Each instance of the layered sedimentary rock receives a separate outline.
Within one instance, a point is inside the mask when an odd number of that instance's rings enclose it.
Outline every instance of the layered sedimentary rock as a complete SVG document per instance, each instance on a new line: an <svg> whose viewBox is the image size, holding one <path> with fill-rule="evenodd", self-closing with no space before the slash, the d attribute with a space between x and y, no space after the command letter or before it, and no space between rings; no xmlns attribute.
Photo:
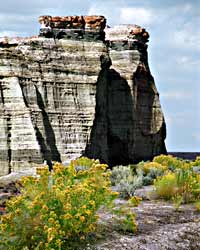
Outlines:
<svg viewBox="0 0 200 250"><path fill-rule="evenodd" d="M40 36L24 39L11 39L5 38L0 40L0 161L1 165L0 174L5 174L12 171L30 166L31 162L38 163L45 161L50 165L52 161L66 161L84 155L97 158L112 165L117 164L125 164L144 159L148 159L157 154L165 153L165 124L159 101L159 96L148 66L147 51L148 32L138 26L118 26L114 28L105 28L105 18L101 16L65 17L57 17L44 16L39 18L41 25Z"/></svg>
<svg viewBox="0 0 200 250"><path fill-rule="evenodd" d="M106 21L105 17L101 16L74 16L58 17L44 16L40 16L39 19L40 25L41 23L40 36L51 37L53 37L59 39L63 38L72 39L85 39L94 41L95 40L104 40L105 36L104 29L106 25Z"/></svg>

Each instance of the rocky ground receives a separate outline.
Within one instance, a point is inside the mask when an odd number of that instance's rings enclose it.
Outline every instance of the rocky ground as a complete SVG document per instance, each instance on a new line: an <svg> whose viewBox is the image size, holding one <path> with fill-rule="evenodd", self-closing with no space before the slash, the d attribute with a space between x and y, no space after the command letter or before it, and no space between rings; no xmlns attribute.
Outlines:
<svg viewBox="0 0 200 250"><path fill-rule="evenodd" d="M104 240L96 245L94 249L99 250L120 250L124 249L129 250L200 250L200 213L193 208L192 205L187 205L181 206L179 211L175 211L173 205L167 202L153 200L155 201L144 201L136 208L134 210L137 216L138 228L138 232L135 234L125 234L115 231L110 232ZM109 219L105 217L104 219L109 223ZM121 204L127 201L120 201Z"/></svg>
<svg viewBox="0 0 200 250"><path fill-rule="evenodd" d="M98 250L120 250L124 249L129 250L200 250L200 213L195 209L193 205L182 205L177 212L172 203L155 200L143 200L139 206L133 209L136 214L138 225L138 230L136 234L129 233L125 233L119 230L112 218L111 215L102 211L100 213L100 227L102 227L98 240L95 240L92 244L88 244L85 249ZM13 181L4 185L0 182L0 213L4 214L5 200L19 193ZM117 205L126 205L127 201L121 199L117 200ZM142 193L142 189L138 193Z"/></svg>

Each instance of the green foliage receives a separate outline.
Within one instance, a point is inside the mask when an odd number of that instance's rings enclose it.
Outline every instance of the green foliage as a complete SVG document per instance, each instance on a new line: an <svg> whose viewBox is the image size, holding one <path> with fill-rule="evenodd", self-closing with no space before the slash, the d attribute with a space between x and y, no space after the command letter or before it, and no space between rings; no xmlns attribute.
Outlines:
<svg viewBox="0 0 200 250"><path fill-rule="evenodd" d="M118 197L118 193L114 192L110 189L110 172L106 171L107 165L101 164L97 161L85 158L81 158L75 161L72 161L68 167L64 167L61 163L56 163L53 167L53 171L49 173L48 167L38 168L37 172L40 178L26 177L21 180L21 194L7 202L7 213L1 217L0 232L0 249L19 250L66 250L71 242L77 242L86 237L90 232L94 232L98 218L97 211L103 206L112 209L114 208L114 200ZM124 227L134 231L136 228L135 215L128 211L123 217Z"/></svg>
<svg viewBox="0 0 200 250"><path fill-rule="evenodd" d="M192 166L199 166L200 168L200 156L197 156L195 160L192 164Z"/></svg>
<svg viewBox="0 0 200 250"><path fill-rule="evenodd" d="M200 198L200 175L196 173L195 173L190 169L178 169L174 172L168 172L162 177L157 178L155 182L154 183L158 196L165 199L169 199L178 200L178 198L182 199L182 203L187 203L191 202L196 201Z"/></svg>
<svg viewBox="0 0 200 250"><path fill-rule="evenodd" d="M161 163L153 162L148 162L144 164L143 165L142 170L144 171L145 175L149 174L151 171L152 173L155 172L155 176L160 175L162 175L167 169L168 168L164 165L159 164Z"/></svg>
<svg viewBox="0 0 200 250"><path fill-rule="evenodd" d="M200 211L200 201L199 199L196 203L195 201L195 206L198 211Z"/></svg>
<svg viewBox="0 0 200 250"><path fill-rule="evenodd" d="M187 169L191 168L191 163L177 158L170 155L161 155L157 156L153 158L153 162L156 162L162 165L167 167L169 170L174 171L179 168L182 169Z"/></svg>
<svg viewBox="0 0 200 250"><path fill-rule="evenodd" d="M117 166L112 169L111 181L112 185L116 186L117 190L120 192L120 196L124 198L130 197L133 196L136 189L142 186L143 182L143 177L139 175L134 175L130 166Z"/></svg>
<svg viewBox="0 0 200 250"><path fill-rule="evenodd" d="M155 180L158 176L162 176L166 170L167 168L167 167L160 164L156 162L142 162L138 164L138 168L137 171L138 175L142 175L143 177L143 185L149 185L153 184L154 178Z"/></svg>
<svg viewBox="0 0 200 250"><path fill-rule="evenodd" d="M129 199L129 203L133 205L135 207L137 207L141 202L142 200L143 199L137 196L134 196Z"/></svg>
<svg viewBox="0 0 200 250"><path fill-rule="evenodd" d="M167 200L171 199L172 197L176 195L177 191L177 182L175 174L171 172L168 172L167 174L162 177L158 177L154 182L154 183L158 197L163 198Z"/></svg>
<svg viewBox="0 0 200 250"><path fill-rule="evenodd" d="M182 195L177 194L173 197L172 198L172 202L173 200L175 210L178 211L180 206L183 202L183 198Z"/></svg>
<svg viewBox="0 0 200 250"><path fill-rule="evenodd" d="M113 217L117 223L118 221L117 225L116 230L121 231L121 230L125 232L135 232L137 229L137 225L135 222L135 214L131 212L131 210L130 208L139 206L142 200L141 198L136 196L132 196L128 201L128 203L121 204L121 205L116 207L112 210L113 216ZM118 215L115 217L114 216Z"/></svg>

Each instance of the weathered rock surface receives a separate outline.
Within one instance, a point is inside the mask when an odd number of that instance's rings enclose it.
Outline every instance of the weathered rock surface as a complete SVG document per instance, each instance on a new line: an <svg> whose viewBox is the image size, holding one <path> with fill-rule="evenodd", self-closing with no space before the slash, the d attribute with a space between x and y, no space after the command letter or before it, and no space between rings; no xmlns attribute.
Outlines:
<svg viewBox="0 0 200 250"><path fill-rule="evenodd" d="M135 234L124 234L119 231L115 231L111 230L102 241L98 242L95 246L91 246L85 249L100 250L120 250L124 249L129 250L200 250L200 213L193 208L192 205L187 205L181 206L180 211L175 211L172 205L166 202L156 201L146 201L139 204L141 205L133 210L136 212L138 225L138 232ZM102 221L107 221L107 226L112 228L111 217L102 213L101 218ZM126 201L121 201L123 205Z"/></svg>
<svg viewBox="0 0 200 250"><path fill-rule="evenodd" d="M42 24L39 37L35 37L24 39L15 38L11 39L5 38L0 40L0 175L2 175L30 166L32 162L42 163L45 159L50 166L52 161L64 161L84 155L97 158L112 165L117 164L126 164L144 159L148 159L155 155L166 152L164 143L165 135L165 123L160 105L158 93L148 66L147 47L148 33L143 29L137 26L121 26L111 29L106 28L107 37L105 42L105 34L103 30L105 26L105 18L100 16L85 17L39 17Z"/></svg>
<svg viewBox="0 0 200 250"><path fill-rule="evenodd" d="M155 187L152 185L147 185L149 186L144 186L141 188L135 190L134 195L139 197L143 199L141 200L152 200L152 199L154 200L158 198L158 196L157 196Z"/></svg>
<svg viewBox="0 0 200 250"><path fill-rule="evenodd" d="M37 173L37 167L31 167L33 168L24 169L17 172L13 172L7 175L1 176L0 177L0 187L4 187L2 188L6 189L6 186L10 185L10 184L18 182L22 177L29 176L37 177L38 176Z"/></svg>

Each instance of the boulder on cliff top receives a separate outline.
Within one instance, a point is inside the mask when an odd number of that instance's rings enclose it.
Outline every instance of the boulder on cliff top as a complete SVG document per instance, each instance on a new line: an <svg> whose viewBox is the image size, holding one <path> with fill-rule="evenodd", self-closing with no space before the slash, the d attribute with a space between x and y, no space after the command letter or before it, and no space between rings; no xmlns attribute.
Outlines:
<svg viewBox="0 0 200 250"><path fill-rule="evenodd" d="M112 41L121 41L134 40L140 41L143 43L147 43L149 38L149 33L143 28L137 25L117 25L111 28L110 27L105 29L105 31L106 35L105 40Z"/></svg>
<svg viewBox="0 0 200 250"><path fill-rule="evenodd" d="M66 16L62 17L58 16L54 17L48 16L40 16L39 19L39 23L43 26L40 28L48 28L67 29L97 29L102 30L104 29L106 24L106 20L104 16L98 16L92 15L94 16Z"/></svg>

